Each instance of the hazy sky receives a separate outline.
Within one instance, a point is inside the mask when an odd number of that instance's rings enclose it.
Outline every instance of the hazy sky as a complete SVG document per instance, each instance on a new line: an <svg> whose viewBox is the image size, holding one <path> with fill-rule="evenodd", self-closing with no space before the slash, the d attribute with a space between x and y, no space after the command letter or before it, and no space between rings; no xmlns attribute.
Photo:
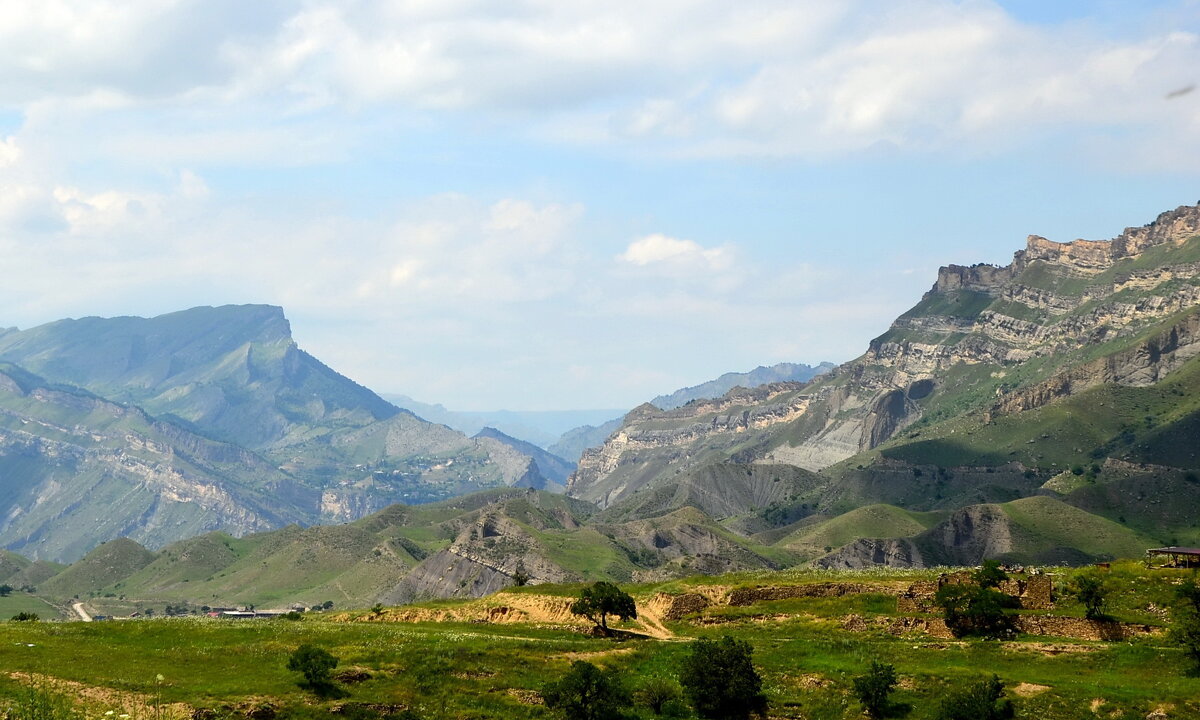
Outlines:
<svg viewBox="0 0 1200 720"><path fill-rule="evenodd" d="M285 307L299 345L360 383L458 409L629 407L660 393L761 364L850 360L931 285L942 263L1007 262L1031 232L1058 240L1107 238L1200 196L1200 89L1200 42L1200 2L701 0L310 2L208 0L6 0L0 13L0 324L27 327L63 317L158 314L201 304L270 303Z"/></svg>

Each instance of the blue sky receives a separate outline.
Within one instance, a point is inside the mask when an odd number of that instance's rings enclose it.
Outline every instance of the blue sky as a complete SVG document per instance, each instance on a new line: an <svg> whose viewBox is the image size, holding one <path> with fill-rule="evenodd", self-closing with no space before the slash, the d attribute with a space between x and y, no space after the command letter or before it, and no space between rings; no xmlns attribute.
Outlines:
<svg viewBox="0 0 1200 720"><path fill-rule="evenodd" d="M1167 97L1200 82L1200 2L809 1L805 0L594 2L443 0L236 3L231 1L24 2L6 3L0 30L0 248L2 324L27 327L63 317L158 314L201 304L260 302L284 305L300 345L362 384L458 409L630 407L658 394L760 364L849 360L928 289L940 264L1006 263L1032 232L1055 240L1104 239L1200 196L1200 91Z"/></svg>

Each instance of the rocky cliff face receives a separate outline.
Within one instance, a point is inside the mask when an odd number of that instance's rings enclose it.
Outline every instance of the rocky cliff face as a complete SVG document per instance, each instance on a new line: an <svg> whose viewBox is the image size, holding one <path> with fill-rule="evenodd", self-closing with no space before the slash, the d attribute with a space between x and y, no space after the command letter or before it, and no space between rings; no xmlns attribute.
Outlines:
<svg viewBox="0 0 1200 720"><path fill-rule="evenodd" d="M38 558L73 559L103 539L128 536L156 547L179 537L178 533L196 534L219 527L242 533L268 529L303 517L293 503L274 499L303 495L292 480L254 454L242 448L204 438L175 425L152 418L138 408L120 405L77 391L30 385L30 379L16 372L0 374L0 484L7 502L0 525L0 539L6 546Z"/></svg>
<svg viewBox="0 0 1200 720"><path fill-rule="evenodd" d="M1200 289L1200 205L1168 211L1145 227L1129 228L1114 240L1057 243L1032 235L1008 266L952 265L942 268L933 287L914 308L900 316L886 333L872 341L864 355L803 387L775 386L758 394L734 393L711 403L690 404L670 413L643 406L632 413L602 447L584 453L568 492L604 505L689 467L717 460L784 463L817 471L884 443L935 408L948 412L1012 413L1030 409L1097 384L1111 383L1137 385L1155 382L1199 353L1196 334ZM972 367L988 370L969 387L961 378Z"/></svg>

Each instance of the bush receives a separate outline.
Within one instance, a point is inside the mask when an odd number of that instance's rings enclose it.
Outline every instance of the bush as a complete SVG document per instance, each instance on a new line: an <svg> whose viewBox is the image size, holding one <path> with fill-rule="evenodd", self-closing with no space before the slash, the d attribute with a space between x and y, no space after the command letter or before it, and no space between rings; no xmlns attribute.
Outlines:
<svg viewBox="0 0 1200 720"><path fill-rule="evenodd" d="M587 661L575 661L567 675L557 682L551 683L543 688L542 695L547 707L560 711L567 720L623 720L628 717L625 711L631 704L631 695L614 667L603 671Z"/></svg>
<svg viewBox="0 0 1200 720"><path fill-rule="evenodd" d="M1183 648L1185 655L1188 660L1188 667L1184 669L1187 675L1200 676L1200 586L1193 580L1187 580L1176 588L1177 605L1173 613L1173 622L1170 632L1170 637L1173 642Z"/></svg>
<svg viewBox="0 0 1200 720"><path fill-rule="evenodd" d="M35 622L40 620L39 616L35 613L22 611L18 613L11 618L14 621L22 621Z"/></svg>
<svg viewBox="0 0 1200 720"><path fill-rule="evenodd" d="M983 561L981 567L972 573L971 577L973 581L983 588L998 588L1002 583L1008 579L1008 575L1001 568L999 562L993 559L988 559Z"/></svg>
<svg viewBox="0 0 1200 720"><path fill-rule="evenodd" d="M1015 716L1015 709L1011 701L1004 697L1004 685L994 674L990 679L984 680L957 691L950 691L942 701L936 720L1009 720Z"/></svg>
<svg viewBox="0 0 1200 720"><path fill-rule="evenodd" d="M1090 620L1099 620L1107 617L1103 610L1107 600L1108 589L1103 579L1092 571L1088 573L1081 573L1074 578L1067 590L1085 607L1085 617Z"/></svg>
<svg viewBox="0 0 1200 720"><path fill-rule="evenodd" d="M767 709L767 698L762 692L762 681L752 663L752 648L747 642L727 636L718 641L700 639L691 643L691 652L685 660L680 679L685 693L700 717L718 720L746 720L751 714L765 716Z"/></svg>
<svg viewBox="0 0 1200 720"><path fill-rule="evenodd" d="M310 690L322 696L332 696L338 694L338 690L331 677L331 672L339 663L338 659L324 649L308 644L303 644L290 655L287 665L288 670L299 672L304 676L304 681L298 684L302 687Z"/></svg>
<svg viewBox="0 0 1200 720"><path fill-rule="evenodd" d="M947 626L956 637L975 636L987 639L1001 639L1015 634L1012 618L1006 611L1018 605L1015 599L990 587L951 584L941 587L935 595L934 602L942 608Z"/></svg>
<svg viewBox="0 0 1200 720"><path fill-rule="evenodd" d="M635 619L637 615L635 600L612 583L600 581L582 590L580 597L569 607L572 614L585 616L594 623L597 629L606 635L610 634L607 624L607 618L610 614L624 620Z"/></svg>
<svg viewBox="0 0 1200 720"><path fill-rule="evenodd" d="M651 676L635 691L634 696L638 703L648 708L656 715L664 715L668 717L680 717L686 714L686 707L683 702L683 693L680 684L672 678L660 676Z"/></svg>
<svg viewBox="0 0 1200 720"><path fill-rule="evenodd" d="M867 674L853 678L854 692L869 717L875 719L897 716L906 713L910 708L906 705L902 705L891 702L890 696L896 685L898 679L893 665L872 661Z"/></svg>

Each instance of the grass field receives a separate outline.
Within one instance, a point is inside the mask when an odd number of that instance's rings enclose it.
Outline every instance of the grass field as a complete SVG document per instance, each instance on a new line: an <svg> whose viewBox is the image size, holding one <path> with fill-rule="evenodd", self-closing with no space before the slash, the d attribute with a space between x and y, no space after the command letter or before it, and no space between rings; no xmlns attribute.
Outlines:
<svg viewBox="0 0 1200 720"><path fill-rule="evenodd" d="M155 702L183 714L210 707L218 717L241 718L255 706L271 703L280 718L327 717L330 709L351 702L357 717L379 717L406 707L419 718L546 718L556 716L534 699L545 683L561 676L578 658L619 669L633 687L653 676L675 676L693 638L730 635L750 642L774 718L859 718L861 710L850 694L852 679L874 659L894 664L903 680L895 698L913 706L909 718L930 718L946 689L996 672L1018 702L1019 717L1078 720L1086 717L1141 718L1161 707L1173 718L1200 718L1200 680L1183 676L1181 652L1156 636L1115 643L1027 637L1009 643L943 640L920 634L894 635L873 624L866 630L845 630L846 617L887 618L898 616L894 597L875 592L847 596L775 600L742 607L717 606L666 625L668 637L619 642L587 636L577 628L536 623L494 624L483 622L355 622L332 616L242 621L191 618L89 623L0 623L0 698L18 698L32 682L88 701L87 717L103 717L108 710L141 718L155 717ZM847 573L792 571L690 579L629 588L643 605L661 592L694 592L703 588L854 581L896 587L934 572L886 571ZM1172 585L1187 571L1150 571L1128 562L1110 570L1111 613L1119 619L1162 624ZM298 676L285 668L288 655L304 642L318 645L370 677L343 687L349 696L338 700L320 699L296 686ZM1078 617L1082 609L1065 599L1054 612ZM554 586L549 596L572 595L580 586ZM538 598L540 587L523 588L511 597ZM445 601L421 607L431 611L463 604Z"/></svg>
<svg viewBox="0 0 1200 720"><path fill-rule="evenodd" d="M15 592L5 597L0 597L0 619L6 620L22 612L36 614L42 619L50 620L59 618L61 614L57 608L38 597L20 592Z"/></svg>

